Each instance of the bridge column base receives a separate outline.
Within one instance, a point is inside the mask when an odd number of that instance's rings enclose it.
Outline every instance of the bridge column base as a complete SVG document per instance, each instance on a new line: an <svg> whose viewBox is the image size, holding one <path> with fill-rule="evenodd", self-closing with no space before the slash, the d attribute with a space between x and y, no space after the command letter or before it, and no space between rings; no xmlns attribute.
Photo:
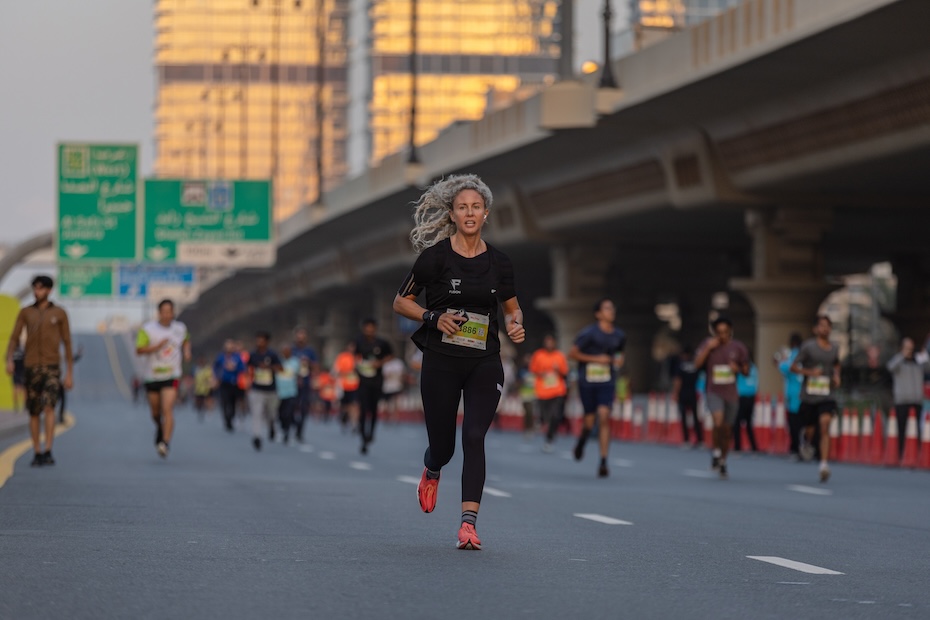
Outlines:
<svg viewBox="0 0 930 620"><path fill-rule="evenodd" d="M570 349L578 332L587 325L594 322L594 315L593 308L598 298L592 297L579 299L540 298L535 301L536 307L549 315L555 325L558 348L565 353Z"/></svg>
<svg viewBox="0 0 930 620"><path fill-rule="evenodd" d="M656 337L663 324L652 309L635 312L625 311L622 309L618 311L616 325L626 333L626 343L624 351L624 368L623 373L628 377L629 387L632 392L639 393L649 391L654 387L652 383L657 374L656 369L658 361L654 358L653 349Z"/></svg>
<svg viewBox="0 0 930 620"><path fill-rule="evenodd" d="M755 361L758 368L760 381L759 388L760 394L780 395L783 388L781 375L772 362L774 354L786 346L791 332L799 332L804 340L810 337L813 320L826 296L839 286L822 282L782 280L734 279L730 284L733 289L743 294L749 301L756 313L755 330Z"/></svg>

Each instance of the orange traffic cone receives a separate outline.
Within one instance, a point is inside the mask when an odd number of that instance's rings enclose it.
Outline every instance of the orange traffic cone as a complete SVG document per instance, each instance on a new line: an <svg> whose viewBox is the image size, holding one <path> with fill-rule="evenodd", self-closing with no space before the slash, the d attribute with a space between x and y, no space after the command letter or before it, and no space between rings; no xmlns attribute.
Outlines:
<svg viewBox="0 0 930 620"><path fill-rule="evenodd" d="M838 461L848 461L850 432L851 432L849 411L844 409L839 423L840 427L839 445L835 453L834 459ZM832 437L831 442L832 445Z"/></svg>
<svg viewBox="0 0 930 620"><path fill-rule="evenodd" d="M884 443L882 422L883 418L883 413L879 410L874 413L874 421L870 418L870 424L872 427L872 438L870 444L870 449L869 464L874 465L881 465L883 462L883 453Z"/></svg>
<svg viewBox="0 0 930 620"><path fill-rule="evenodd" d="M829 461L839 461L843 460L842 448L842 444L840 440L840 423L838 415L833 417L829 426Z"/></svg>
<svg viewBox="0 0 930 620"><path fill-rule="evenodd" d="M928 414L923 421L920 451L918 467L925 469L930 469L930 414Z"/></svg>
<svg viewBox="0 0 930 620"><path fill-rule="evenodd" d="M917 422L915 409L911 408L909 411L904 442L904 451L902 463L902 467L917 468L918 448L918 441Z"/></svg>
<svg viewBox="0 0 930 620"><path fill-rule="evenodd" d="M776 404L774 419L773 436L769 448L769 453L782 454L789 448L789 439L786 427L787 422L785 405L782 397L779 395Z"/></svg>
<svg viewBox="0 0 930 620"><path fill-rule="evenodd" d="M633 408L631 399L627 398L623 403L622 422L622 438L625 440L629 440L633 439Z"/></svg>
<svg viewBox="0 0 930 620"><path fill-rule="evenodd" d="M669 399L667 401L668 413L669 429L667 437L668 442L675 445L679 445L683 443L683 433L681 416L679 414L676 402Z"/></svg>
<svg viewBox="0 0 930 620"><path fill-rule="evenodd" d="M854 410L851 415L850 426L850 434L848 448L847 461L856 463L861 462L860 455L860 418L858 410Z"/></svg>
<svg viewBox="0 0 930 620"><path fill-rule="evenodd" d="M757 441L759 450L763 452L767 452L771 442L771 433L772 417L771 400L764 396L757 398L754 409L754 418L759 422L754 427L754 431Z"/></svg>
<svg viewBox="0 0 930 620"><path fill-rule="evenodd" d="M899 443L896 418L892 413L887 416L887 439L884 451L884 463L886 466L895 467L899 465Z"/></svg>
<svg viewBox="0 0 930 620"><path fill-rule="evenodd" d="M872 414L869 412L863 412L862 417L861 439L860 450L860 462L864 464L872 464L870 451L872 447L873 433Z"/></svg>
<svg viewBox="0 0 930 620"><path fill-rule="evenodd" d="M631 438L634 441L642 441L643 437L643 411L641 407L636 407L633 414L632 425L633 432Z"/></svg>

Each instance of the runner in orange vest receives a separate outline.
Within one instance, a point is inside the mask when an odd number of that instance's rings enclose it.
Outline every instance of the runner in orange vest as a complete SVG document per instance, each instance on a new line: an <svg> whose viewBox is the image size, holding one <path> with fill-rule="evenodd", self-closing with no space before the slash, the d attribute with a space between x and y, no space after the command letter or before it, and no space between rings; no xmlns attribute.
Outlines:
<svg viewBox="0 0 930 620"><path fill-rule="evenodd" d="M356 370L355 341L350 341L344 350L336 357L333 367L333 371L337 378L342 394L340 405L340 420L343 428L349 427L354 431L357 427L359 415L358 392L360 381Z"/></svg>
<svg viewBox="0 0 930 620"><path fill-rule="evenodd" d="M535 390L540 416L544 424L548 425L545 443L543 447L543 452L551 452L555 434L563 418L565 402L567 392L566 379L568 372L567 359L563 353L556 348L556 338L551 334L545 334L543 342L543 347L534 352L529 364L529 371L536 377L535 384Z"/></svg>

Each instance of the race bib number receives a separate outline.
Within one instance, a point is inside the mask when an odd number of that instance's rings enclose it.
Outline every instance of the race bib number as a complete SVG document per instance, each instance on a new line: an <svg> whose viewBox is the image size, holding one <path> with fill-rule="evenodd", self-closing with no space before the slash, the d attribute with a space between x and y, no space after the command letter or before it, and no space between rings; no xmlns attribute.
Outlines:
<svg viewBox="0 0 930 620"><path fill-rule="evenodd" d="M264 386L269 386L273 384L274 375L272 369L260 368L256 368L254 374L253 385Z"/></svg>
<svg viewBox="0 0 930 620"><path fill-rule="evenodd" d="M814 377L808 377L806 390L809 395L818 396L829 396L831 388L830 381L830 377L826 376L818 376Z"/></svg>
<svg viewBox="0 0 930 620"><path fill-rule="evenodd" d="M716 385L727 385L735 383L735 375L733 369L728 365L715 365L712 369L712 382Z"/></svg>
<svg viewBox="0 0 930 620"><path fill-rule="evenodd" d="M611 379L611 369L608 364L592 363L587 363L585 370L585 378L588 383L608 383Z"/></svg>
<svg viewBox="0 0 930 620"><path fill-rule="evenodd" d="M544 388L550 389L558 387L559 383L559 377L557 373L553 372L549 372L543 375L542 381Z"/></svg>
<svg viewBox="0 0 930 620"><path fill-rule="evenodd" d="M443 333L442 342L449 344L482 350L487 350L487 343L490 319L489 315L468 312L468 321L461 325L458 332L451 336ZM449 309L447 313L454 313L457 311Z"/></svg>
<svg viewBox="0 0 930 620"><path fill-rule="evenodd" d="M152 368L152 375L154 380L159 381L166 380L174 378L174 374L172 366L159 365Z"/></svg>
<svg viewBox="0 0 930 620"><path fill-rule="evenodd" d="M361 376L367 378L373 378L377 376L377 370L373 362L369 360L364 360L357 362L356 369Z"/></svg>

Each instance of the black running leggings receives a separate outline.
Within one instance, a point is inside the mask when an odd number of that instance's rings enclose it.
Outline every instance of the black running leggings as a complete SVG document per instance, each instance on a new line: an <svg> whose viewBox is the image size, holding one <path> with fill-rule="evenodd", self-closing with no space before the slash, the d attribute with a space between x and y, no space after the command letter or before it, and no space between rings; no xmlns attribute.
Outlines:
<svg viewBox="0 0 930 620"><path fill-rule="evenodd" d="M382 380L378 379L361 379L357 394L360 406L359 429L363 443L367 444L372 442L377 421L378 410L378 406L382 396Z"/></svg>
<svg viewBox="0 0 930 620"><path fill-rule="evenodd" d="M503 369L499 355L476 358L454 357L428 350L424 354L421 373L421 392L429 443L424 458L424 465L432 471L438 471L451 460L455 449L457 415L460 398L464 398L464 416L462 428L463 468L462 475L462 502L481 502L486 470L484 439L495 416L503 384Z"/></svg>

